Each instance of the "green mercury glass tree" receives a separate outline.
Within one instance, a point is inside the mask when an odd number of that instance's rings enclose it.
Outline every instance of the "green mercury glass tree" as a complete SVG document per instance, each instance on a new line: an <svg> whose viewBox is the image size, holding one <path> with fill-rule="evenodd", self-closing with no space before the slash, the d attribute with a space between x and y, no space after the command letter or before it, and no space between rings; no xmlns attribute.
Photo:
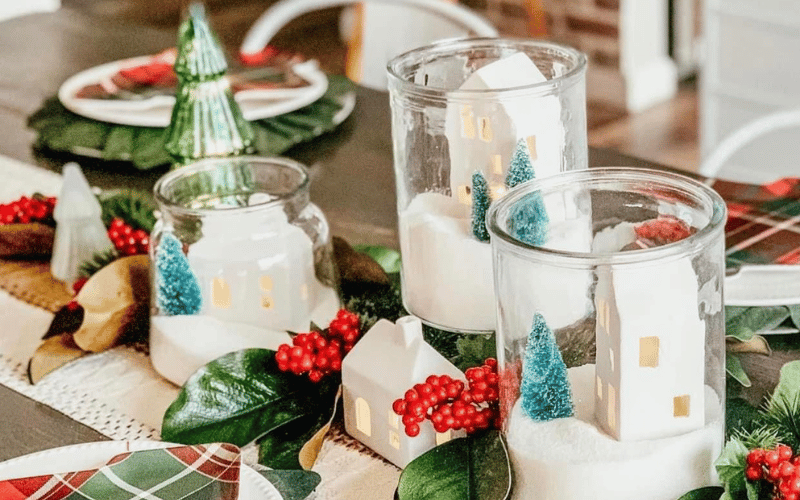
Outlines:
<svg viewBox="0 0 800 500"><path fill-rule="evenodd" d="M189 16L179 29L177 58L174 67L178 80L176 99L166 137L165 148L174 160L173 169L202 158L233 156L252 151L254 136L251 126L244 118L238 105L235 101L226 75L227 65L224 54L206 19L204 7L197 2L189 5Z"/></svg>

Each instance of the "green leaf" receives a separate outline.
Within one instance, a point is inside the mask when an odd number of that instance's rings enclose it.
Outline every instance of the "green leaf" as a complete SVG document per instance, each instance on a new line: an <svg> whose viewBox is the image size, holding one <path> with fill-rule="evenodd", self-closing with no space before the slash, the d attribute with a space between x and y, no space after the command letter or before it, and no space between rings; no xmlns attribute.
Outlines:
<svg viewBox="0 0 800 500"><path fill-rule="evenodd" d="M768 424L775 428L781 441L786 444L796 449L800 444L800 361L793 361L782 365L779 382L765 409L765 416Z"/></svg>
<svg viewBox="0 0 800 500"><path fill-rule="evenodd" d="M744 474L746 466L746 458L748 450L741 441L734 439L730 439L726 444L720 456L715 462L715 466L720 480L723 484L727 493L735 498L740 493L745 492L747 481Z"/></svg>
<svg viewBox="0 0 800 500"><path fill-rule="evenodd" d="M456 340L456 347L458 355L453 361L456 366L463 371L471 367L481 365L489 357L496 357L496 344L494 335L466 335L462 336Z"/></svg>
<svg viewBox="0 0 800 500"><path fill-rule="evenodd" d="M511 471L506 445L498 431L489 431L478 436L455 439L432 449L411 462L403 471L400 477L397 493L399 500L478 500L502 500L507 497L511 486Z"/></svg>
<svg viewBox="0 0 800 500"><path fill-rule="evenodd" d="M327 413L323 410L309 414L290 422L274 431L269 433L258 440L259 448L259 463L273 469L301 469L302 467L298 459L300 450L314 435L321 428L331 421L335 408L336 385L331 386L332 377L328 377L319 383L325 385L323 392L329 403Z"/></svg>
<svg viewBox="0 0 800 500"><path fill-rule="evenodd" d="M790 314L790 318L793 324L796 328L800 328L800 304L793 305L787 306Z"/></svg>
<svg viewBox="0 0 800 500"><path fill-rule="evenodd" d="M366 254L376 261L383 269L388 274L399 273L401 268L401 260L399 252L393 249L387 247L374 245L354 245L353 249L358 252Z"/></svg>
<svg viewBox="0 0 800 500"><path fill-rule="evenodd" d="M283 500L304 500L314 491L321 481L321 477L317 472L298 470L266 470L258 472L263 476L279 491Z"/></svg>
<svg viewBox="0 0 800 500"><path fill-rule="evenodd" d="M710 486L693 490L681 496L678 500L720 500L724 492L723 487L714 486Z"/></svg>
<svg viewBox="0 0 800 500"><path fill-rule="evenodd" d="M767 330L777 327L789 317L789 311L786 306L750 307L726 306L726 335L733 337L741 341L747 341L751 339L754 334L760 331Z"/></svg>
<svg viewBox="0 0 800 500"><path fill-rule="evenodd" d="M225 355L199 369L186 383L176 399L166 411L162 425L162 439L171 442L190 444L221 441L243 446L283 426L321 412L328 412L331 399L325 395L339 384L334 381L323 384L313 384L306 378L279 371L274 358L275 352L267 349L247 349Z"/></svg>
<svg viewBox="0 0 800 500"><path fill-rule="evenodd" d="M774 402L779 399L783 399L787 401L791 401L800 400L800 361L792 361L783 365L780 371L779 381L774 391L768 407L771 407Z"/></svg>
<svg viewBox="0 0 800 500"><path fill-rule="evenodd" d="M752 383L742 366L739 357L729 352L726 357L726 369L727 373L743 386L746 387L751 387Z"/></svg>

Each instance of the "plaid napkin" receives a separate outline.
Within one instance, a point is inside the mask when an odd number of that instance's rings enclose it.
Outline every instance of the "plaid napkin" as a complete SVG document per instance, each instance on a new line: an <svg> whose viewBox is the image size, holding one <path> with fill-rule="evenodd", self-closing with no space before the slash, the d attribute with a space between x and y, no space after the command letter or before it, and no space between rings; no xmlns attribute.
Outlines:
<svg viewBox="0 0 800 500"><path fill-rule="evenodd" d="M726 265L730 268L739 267L743 264L800 264L800 178L786 178L767 185L759 186L715 179L712 186L728 204L729 216L726 226Z"/></svg>
<svg viewBox="0 0 800 500"><path fill-rule="evenodd" d="M115 456L99 469L81 471L0 481L0 499L7 500L234 500L238 498L240 451L236 446L228 444L205 444L125 453Z"/></svg>

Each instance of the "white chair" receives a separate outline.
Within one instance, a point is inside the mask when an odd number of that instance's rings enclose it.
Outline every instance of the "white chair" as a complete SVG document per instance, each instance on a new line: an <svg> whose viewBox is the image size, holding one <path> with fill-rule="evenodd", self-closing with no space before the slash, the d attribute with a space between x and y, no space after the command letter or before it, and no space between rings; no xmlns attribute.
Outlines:
<svg viewBox="0 0 800 500"><path fill-rule="evenodd" d="M708 177L717 177L730 180L758 184L767 184L784 177L800 177L800 109L790 109L767 114L743 126L721 141L718 145L701 164L699 173ZM743 155L750 146L755 146L756 139L764 143L755 151Z"/></svg>
<svg viewBox="0 0 800 500"><path fill-rule="evenodd" d="M382 17L386 24L373 31L380 39L363 40L360 66L361 70L355 79L361 84L376 89L386 89L385 66L389 59L411 48L443 38L453 38L453 31L440 23L428 24L433 27L430 39L420 38L420 32L426 32L424 19L434 17L449 21L449 28L456 27L482 37L498 37L498 31L485 19L462 5L445 0L281 0L270 7L260 16L248 32L240 48L242 54L253 54L261 52L281 28L296 17L312 11L331 7L355 4L363 4L367 7L387 7ZM436 16L423 16L417 15L417 19L412 19L414 26L404 26L396 17L392 20L392 15L400 6L414 9L421 14L432 14ZM409 37L403 38L404 33L409 33ZM355 76L348 71L348 76Z"/></svg>

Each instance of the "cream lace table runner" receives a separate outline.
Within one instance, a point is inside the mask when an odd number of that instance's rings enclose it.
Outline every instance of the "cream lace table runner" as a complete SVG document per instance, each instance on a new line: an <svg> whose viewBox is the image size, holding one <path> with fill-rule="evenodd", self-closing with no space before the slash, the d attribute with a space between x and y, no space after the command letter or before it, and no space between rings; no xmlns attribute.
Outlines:
<svg viewBox="0 0 800 500"><path fill-rule="evenodd" d="M26 373L28 361L53 318L52 313L19 300L0 290L0 379L0 383L20 393L57 410L113 439L120 440L159 439L162 414L178 394L178 388L161 378L152 368L148 357L130 348L121 347L99 354L85 356L51 374L35 385L29 384ZM316 499L391 499L397 483L400 471L385 462L328 439L324 445L314 468L323 478L316 494ZM37 192L57 196L61 182L60 176L0 155L0 204Z"/></svg>

